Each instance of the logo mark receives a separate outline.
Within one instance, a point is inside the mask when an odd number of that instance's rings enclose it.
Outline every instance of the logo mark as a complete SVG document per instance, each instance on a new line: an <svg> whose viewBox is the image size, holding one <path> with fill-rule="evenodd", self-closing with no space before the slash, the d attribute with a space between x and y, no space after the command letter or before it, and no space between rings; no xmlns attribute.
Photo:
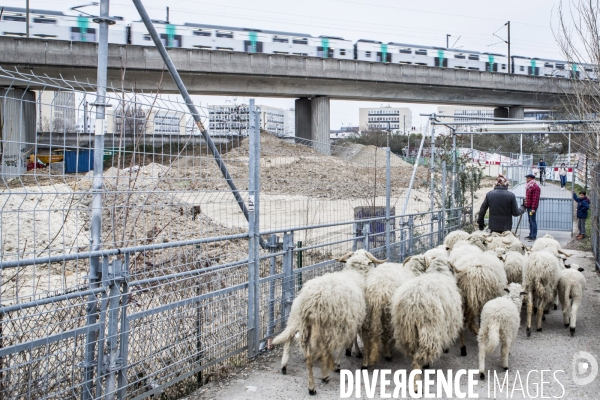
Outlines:
<svg viewBox="0 0 600 400"><path fill-rule="evenodd" d="M580 351L575 353L572 360L572 375L574 383L581 386L586 385L592 382L596 377L598 373L598 363L596 359L591 353Z"/></svg>

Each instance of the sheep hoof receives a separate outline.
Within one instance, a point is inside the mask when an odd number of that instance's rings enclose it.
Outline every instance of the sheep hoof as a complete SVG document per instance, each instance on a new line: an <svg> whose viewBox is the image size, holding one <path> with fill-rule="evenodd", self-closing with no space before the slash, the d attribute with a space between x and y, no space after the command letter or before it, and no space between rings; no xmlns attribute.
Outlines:
<svg viewBox="0 0 600 400"><path fill-rule="evenodd" d="M558 307L555 303L554 305L554 310L557 310L558 308Z"/></svg>
<svg viewBox="0 0 600 400"><path fill-rule="evenodd" d="M575 330L575 328L570 328L570 332L571 336L574 336Z"/></svg>
<svg viewBox="0 0 600 400"><path fill-rule="evenodd" d="M334 371L334 372L339 373L340 373L341 369L340 366L337 366Z"/></svg>
<svg viewBox="0 0 600 400"><path fill-rule="evenodd" d="M363 370L367 370L368 368L368 366L362 365L361 368Z"/></svg>
<svg viewBox="0 0 600 400"><path fill-rule="evenodd" d="M443 352L445 354L449 353L449 349L444 349Z"/></svg>
<svg viewBox="0 0 600 400"><path fill-rule="evenodd" d="M542 328L538 328L537 331L537 332L541 332L542 330Z"/></svg>
<svg viewBox="0 0 600 400"><path fill-rule="evenodd" d="M503 368L506 372L509 368L507 367L503 367Z"/></svg>
<svg viewBox="0 0 600 400"><path fill-rule="evenodd" d="M330 379L328 375L327 377L321 378L321 381L324 383L329 383Z"/></svg>
<svg viewBox="0 0 600 400"><path fill-rule="evenodd" d="M565 323L564 325L565 327L569 327L571 325L569 323Z"/></svg>
<svg viewBox="0 0 600 400"><path fill-rule="evenodd" d="M530 337L531 335L531 330L532 329L528 328L526 330L527 337Z"/></svg>
<svg viewBox="0 0 600 400"><path fill-rule="evenodd" d="M537 314L538 308L537 307L533 307L533 313L536 314Z"/></svg>
<svg viewBox="0 0 600 400"><path fill-rule="evenodd" d="M485 373L481 372L480 375L480 379L483 380L485 379Z"/></svg>
<svg viewBox="0 0 600 400"><path fill-rule="evenodd" d="M386 356L384 357L386 361L392 361L392 357L390 356Z"/></svg>
<svg viewBox="0 0 600 400"><path fill-rule="evenodd" d="M363 356L363 354L361 353L359 353L355 356L358 358L362 358Z"/></svg>
<svg viewBox="0 0 600 400"><path fill-rule="evenodd" d="M309 395L316 395L317 393L316 389L309 389Z"/></svg>
<svg viewBox="0 0 600 400"><path fill-rule="evenodd" d="M350 357L352 355L352 351L350 349L346 349L345 351L345 355L348 357Z"/></svg>
<svg viewBox="0 0 600 400"><path fill-rule="evenodd" d="M424 371L425 369L429 369L430 368L429 364L427 364L423 366Z"/></svg>
<svg viewBox="0 0 600 400"><path fill-rule="evenodd" d="M549 313L549 310L544 310L544 313L545 315ZM556 308L555 309L556 311Z"/></svg>
<svg viewBox="0 0 600 400"><path fill-rule="evenodd" d="M467 356L467 353L466 346L461 346L460 351L461 349L461 356Z"/></svg>
<svg viewBox="0 0 600 400"><path fill-rule="evenodd" d="M286 375L287 371L287 367L282 367L281 370L282 374Z"/></svg>
<svg viewBox="0 0 600 400"><path fill-rule="evenodd" d="M542 321L545 321L546 320L545 315L542 317Z"/></svg>

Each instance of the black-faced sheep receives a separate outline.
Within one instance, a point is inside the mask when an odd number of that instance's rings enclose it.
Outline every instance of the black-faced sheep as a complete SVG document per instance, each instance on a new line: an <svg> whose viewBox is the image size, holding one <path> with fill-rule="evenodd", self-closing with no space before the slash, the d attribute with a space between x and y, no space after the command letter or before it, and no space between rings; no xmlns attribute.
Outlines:
<svg viewBox="0 0 600 400"><path fill-rule="evenodd" d="M568 269L561 270L559 274L558 287L558 294L562 310L565 327L570 327L570 333L572 337L575 333L577 314L582 298L586 283L586 279L582 273L584 269L579 267L575 264L571 264Z"/></svg>
<svg viewBox="0 0 600 400"><path fill-rule="evenodd" d="M350 348L364 322L366 311L366 305L364 293L364 285L367 273L377 264L382 263L365 250L359 250L354 253L350 253L337 260L346 263L344 270L315 278L305 283L292 305L286 329L273 340L273 344L284 344L282 363L282 373L286 374L290 345L296 334L299 333L299 344L306 358L308 374L308 384L309 394L314 395L316 391L313 374L313 363L321 361L321 379L328 383L329 373L334 367L334 358L341 354L342 349Z"/></svg>
<svg viewBox="0 0 600 400"><path fill-rule="evenodd" d="M523 298L527 293L522 291L522 286L518 283L511 283L508 287L504 289L507 293L502 297L491 300L484 305L481 315L481 325L478 337L479 357L479 370L481 379L485 379L485 361L486 355L492 353L501 343L501 349L502 365L505 370L509 369L508 358L512 344L516 337L520 323L520 314Z"/></svg>
<svg viewBox="0 0 600 400"><path fill-rule="evenodd" d="M435 258L431 263L426 273L413 279L408 283L399 287L393 295L391 303L392 322L395 344L405 355L412 358L412 369L419 369L438 359L444 350L449 348L458 336L461 329L463 320L461 298L452 269L447 260L442 258Z"/></svg>

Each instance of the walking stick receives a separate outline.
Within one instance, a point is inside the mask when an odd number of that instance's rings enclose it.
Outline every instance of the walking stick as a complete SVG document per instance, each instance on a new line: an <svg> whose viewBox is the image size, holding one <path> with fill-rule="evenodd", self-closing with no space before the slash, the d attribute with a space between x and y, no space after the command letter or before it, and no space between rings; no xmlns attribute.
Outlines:
<svg viewBox="0 0 600 400"><path fill-rule="evenodd" d="M521 221L522 217L522 213L519 218L519 220L516 228L514 232L515 236L516 236L518 228L519 228Z"/></svg>

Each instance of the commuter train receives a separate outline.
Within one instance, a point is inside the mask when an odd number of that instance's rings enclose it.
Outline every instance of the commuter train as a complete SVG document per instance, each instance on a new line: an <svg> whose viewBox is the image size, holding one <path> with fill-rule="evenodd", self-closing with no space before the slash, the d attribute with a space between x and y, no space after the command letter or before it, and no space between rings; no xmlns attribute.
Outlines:
<svg viewBox="0 0 600 400"><path fill-rule="evenodd" d="M572 79L598 79L598 73L593 65L570 63L565 61L515 56L508 57L502 54L491 53L390 42L386 44L378 41L360 39L355 43L340 37L326 36L314 37L308 34L232 27L191 23L176 25L154 19L155 27L166 47L195 48L208 50L274 54L341 59L482 71ZM61 12L30 9L30 37L39 38L91 42L98 42L98 33L96 25L89 16L68 15ZM122 17L110 17L116 22L109 30L109 43L152 46L151 38L142 22L136 21L126 24ZM5 36L22 37L26 36L25 9L5 7L0 23L0 34Z"/></svg>

